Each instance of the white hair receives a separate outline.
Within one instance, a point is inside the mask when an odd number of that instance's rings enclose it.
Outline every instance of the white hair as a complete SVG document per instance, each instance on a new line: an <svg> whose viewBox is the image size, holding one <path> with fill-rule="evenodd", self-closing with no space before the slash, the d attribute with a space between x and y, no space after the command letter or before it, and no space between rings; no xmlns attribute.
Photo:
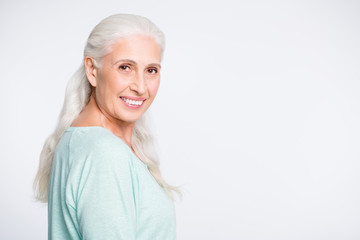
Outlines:
<svg viewBox="0 0 360 240"><path fill-rule="evenodd" d="M33 184L36 199L42 202L48 202L48 195L49 181L55 149L64 132L78 116L89 101L92 88L86 76L84 62L70 79L67 85L66 90L64 103L54 132L45 141L40 157L40 161L38 171ZM84 58L88 56L101 63L102 58L111 51L111 46L122 38L133 35L144 35L153 37L163 53L165 45L165 38L163 33L156 25L146 18L141 16L126 14L116 14L102 20L93 30L89 36L84 51ZM144 114L140 119L136 121L133 131L131 144L135 152L143 162L147 165L150 172L159 184L173 200L173 192L178 193L181 197L181 193L178 187L172 186L166 183L162 176L160 171L158 158L154 149L153 142L153 137L146 123L146 117Z"/></svg>

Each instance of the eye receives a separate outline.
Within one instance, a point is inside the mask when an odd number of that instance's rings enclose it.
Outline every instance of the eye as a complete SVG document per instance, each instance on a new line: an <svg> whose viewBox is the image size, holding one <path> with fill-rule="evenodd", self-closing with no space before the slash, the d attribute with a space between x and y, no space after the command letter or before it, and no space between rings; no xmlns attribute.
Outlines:
<svg viewBox="0 0 360 240"><path fill-rule="evenodd" d="M121 65L120 64L119 69L125 71L129 71L130 70L130 66L128 65Z"/></svg>
<svg viewBox="0 0 360 240"><path fill-rule="evenodd" d="M155 68L149 68L147 71L149 72L147 73L154 74L158 73L158 70Z"/></svg>

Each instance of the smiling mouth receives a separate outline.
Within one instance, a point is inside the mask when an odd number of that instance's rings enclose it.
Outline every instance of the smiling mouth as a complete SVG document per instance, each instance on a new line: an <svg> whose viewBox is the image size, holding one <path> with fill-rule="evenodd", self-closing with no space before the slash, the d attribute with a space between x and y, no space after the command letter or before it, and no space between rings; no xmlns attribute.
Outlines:
<svg viewBox="0 0 360 240"><path fill-rule="evenodd" d="M123 97L119 97L129 106L134 107L140 107L142 105L145 100L146 99L140 100L134 100Z"/></svg>

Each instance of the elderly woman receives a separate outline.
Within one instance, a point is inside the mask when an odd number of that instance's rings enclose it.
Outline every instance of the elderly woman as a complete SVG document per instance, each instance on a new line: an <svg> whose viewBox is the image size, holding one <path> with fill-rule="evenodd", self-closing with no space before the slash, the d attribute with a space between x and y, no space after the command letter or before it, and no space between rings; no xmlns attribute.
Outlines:
<svg viewBox="0 0 360 240"><path fill-rule="evenodd" d="M143 17L125 14L118 14L106 18L95 27L89 37L85 48L83 64L69 81L66 91L64 105L55 131L46 141L40 157L40 165L34 184L38 199L44 202L48 201L49 239L105 239L109 240L154 239L168 240L176 239L175 214L172 193L178 189L167 184L161 176L157 159L152 147L152 138L145 124L144 114L154 100L159 86L162 54L164 49L164 35L151 21Z"/></svg>

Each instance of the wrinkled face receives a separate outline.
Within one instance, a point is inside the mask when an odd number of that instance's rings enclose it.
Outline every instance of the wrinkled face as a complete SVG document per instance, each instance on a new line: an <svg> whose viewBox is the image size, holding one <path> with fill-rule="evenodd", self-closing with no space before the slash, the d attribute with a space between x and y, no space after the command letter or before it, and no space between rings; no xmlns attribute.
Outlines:
<svg viewBox="0 0 360 240"><path fill-rule="evenodd" d="M97 104L106 117L112 121L134 123L147 110L155 98L160 82L160 69L161 51L154 39L148 36L138 35L134 35L122 39L114 44L110 53L103 58L99 68L93 67L92 72L89 73L87 66L87 73L89 81L95 89L95 97ZM90 57L84 61L92 61Z"/></svg>

